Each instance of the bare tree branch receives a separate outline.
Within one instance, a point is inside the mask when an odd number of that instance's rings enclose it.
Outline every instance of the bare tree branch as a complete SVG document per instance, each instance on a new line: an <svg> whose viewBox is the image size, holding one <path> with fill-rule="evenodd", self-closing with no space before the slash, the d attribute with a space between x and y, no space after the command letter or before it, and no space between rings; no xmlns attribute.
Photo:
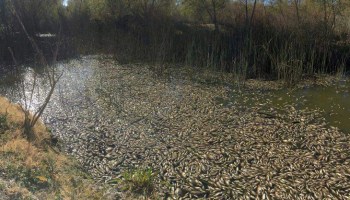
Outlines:
<svg viewBox="0 0 350 200"><path fill-rule="evenodd" d="M33 97L35 88L37 85L37 77L34 72L34 77L33 84L30 91L30 96L29 103L26 96L25 85L24 80L22 80L22 94L24 98L24 109L21 105L21 109L23 110L25 117L23 127L24 125L24 133L31 141L36 139L32 129L42 115L48 104L54 92L56 86L63 74L63 72L56 76L55 67L50 67L42 51L39 47L34 39L30 36L17 11L11 0L10 1L12 4L12 12L15 16L27 38L30 42L33 49L39 57L40 64L45 67L46 75L49 81L50 88L42 104L34 113L31 118L30 115L29 107L33 102ZM53 53L53 64L56 63L59 50L61 31L61 24L58 35L58 40L56 41L55 50L51 53ZM13 59L15 65L18 66L18 64L16 60L13 52L11 48L9 48L10 53Z"/></svg>

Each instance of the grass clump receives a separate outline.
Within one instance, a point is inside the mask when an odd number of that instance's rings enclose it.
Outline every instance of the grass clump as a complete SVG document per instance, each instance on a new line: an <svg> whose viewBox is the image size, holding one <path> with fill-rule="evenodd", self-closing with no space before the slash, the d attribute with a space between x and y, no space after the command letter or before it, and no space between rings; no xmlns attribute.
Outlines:
<svg viewBox="0 0 350 200"><path fill-rule="evenodd" d="M12 164L10 164L6 166L6 172L7 170L6 178L13 179L21 185L30 191L33 192L43 189L43 190L53 188L54 183L56 182L47 171L41 168L28 168L24 166L20 166Z"/></svg>
<svg viewBox="0 0 350 200"><path fill-rule="evenodd" d="M7 120L7 115L5 114L0 114L0 134L2 134L8 129Z"/></svg>
<svg viewBox="0 0 350 200"><path fill-rule="evenodd" d="M154 189L154 174L152 170L153 169L132 169L134 170L129 170L123 173L121 179L114 179L109 182L112 183L116 183L120 186L123 191L128 191L135 194L149 196L153 193Z"/></svg>

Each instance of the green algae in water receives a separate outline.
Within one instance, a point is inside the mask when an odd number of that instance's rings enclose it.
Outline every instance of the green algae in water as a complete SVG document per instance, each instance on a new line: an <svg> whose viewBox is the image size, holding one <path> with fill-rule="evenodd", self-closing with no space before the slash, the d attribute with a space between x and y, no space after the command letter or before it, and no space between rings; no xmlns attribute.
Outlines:
<svg viewBox="0 0 350 200"><path fill-rule="evenodd" d="M350 80L343 80L331 86L312 86L299 89L289 90L291 89L271 90L249 91L243 92L243 94L231 93L231 100L249 106L254 106L259 107L263 110L274 109L284 113L285 106L291 105L300 110L306 109L311 110L320 110L322 115L326 119L326 123L330 126L337 127L343 131L350 133Z"/></svg>

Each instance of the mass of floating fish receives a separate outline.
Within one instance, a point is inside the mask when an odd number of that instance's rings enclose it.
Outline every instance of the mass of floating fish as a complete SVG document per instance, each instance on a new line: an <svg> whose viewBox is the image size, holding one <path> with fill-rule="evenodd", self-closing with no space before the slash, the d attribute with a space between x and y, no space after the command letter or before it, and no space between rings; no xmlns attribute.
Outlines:
<svg viewBox="0 0 350 200"><path fill-rule="evenodd" d="M79 160L83 167L89 171L96 180L106 182L111 179L120 178L125 170L136 168L151 168L155 177L156 192L159 197L167 199L194 199L198 198L221 199L350 199L350 135L327 125L319 110L298 110L292 105L285 105L282 112L272 108L262 108L258 105L249 107L236 102L223 103L217 99L225 100L237 89L224 84L207 84L200 81L196 74L186 74L179 69L158 75L153 68L139 65L120 65L109 59L100 60L96 59L95 64L98 69L79 89L67 85L71 74L68 69L48 111L50 116L46 113L48 123L62 142L62 148ZM249 88L249 98L260 98L259 92ZM236 90L239 94L245 98L243 93Z"/></svg>

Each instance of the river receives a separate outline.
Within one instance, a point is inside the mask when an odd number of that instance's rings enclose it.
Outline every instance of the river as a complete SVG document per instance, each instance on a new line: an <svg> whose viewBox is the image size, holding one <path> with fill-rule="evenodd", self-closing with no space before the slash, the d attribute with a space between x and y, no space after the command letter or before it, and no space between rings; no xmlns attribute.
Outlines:
<svg viewBox="0 0 350 200"><path fill-rule="evenodd" d="M321 162L330 177L335 177L338 182L329 183L332 187L349 181L344 177L338 177L336 169L342 170L348 167L345 161L319 161L319 156L344 157L349 147L340 144L349 139L347 135L350 131L350 83L345 77L330 86L311 86L298 89L269 90L265 89L245 89L238 87L232 82L218 81L221 77L215 77L211 80L191 71L175 67L162 75L157 74L154 66L135 64L121 65L109 56L86 56L82 58L59 62L55 70L64 73L48 106L43 115L43 119L54 135L60 139L63 150L77 158L82 164L96 179L103 181L122 176L121 171L133 168L153 168L157 173L157 180L159 193L166 196L196 198L203 197L226 198L235 198L261 195L272 188L272 183L259 183L259 177L265 180L268 174L274 174L271 165L282 173L273 175L280 192L276 197L284 198L288 192L292 195L309 195L299 190L305 186L297 181L293 183L282 182L286 179L285 173L295 170L300 172L293 180L303 180L306 175L311 179L308 188L316 191L319 181L328 181L318 177L311 177L309 172L320 164L310 165L310 160ZM0 71L0 95L5 96L14 102L24 103L23 88L26 94L26 99L31 110L35 111L44 99L49 87L45 74L41 69L28 65L21 68L18 73L6 68ZM256 192L257 184L268 189ZM296 190L288 191L283 187L292 187ZM317 150L317 157L309 156L310 151L313 155ZM338 188L338 192L346 194L345 190ZM294 168L290 168L289 162L295 163ZM34 75L37 80L33 88ZM320 142L324 145L319 146L314 142ZM30 98L33 89L33 97Z"/></svg>

